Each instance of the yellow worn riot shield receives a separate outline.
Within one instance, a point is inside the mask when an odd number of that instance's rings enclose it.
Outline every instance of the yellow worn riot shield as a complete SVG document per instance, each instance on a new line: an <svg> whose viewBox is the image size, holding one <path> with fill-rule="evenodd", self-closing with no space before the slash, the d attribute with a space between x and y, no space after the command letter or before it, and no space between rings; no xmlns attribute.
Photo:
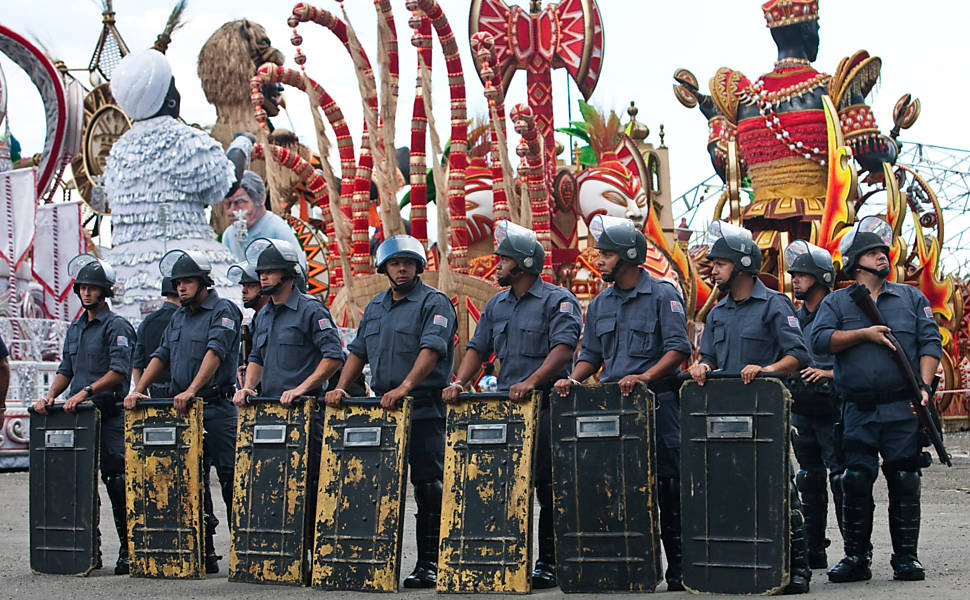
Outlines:
<svg viewBox="0 0 970 600"><path fill-rule="evenodd" d="M317 504L315 548L311 582L313 586L330 590L378 591L398 591L411 411L411 399L406 399L401 408L389 411L379 407L379 398L352 398L344 400L341 408L326 407Z"/></svg>
<svg viewBox="0 0 970 600"><path fill-rule="evenodd" d="M505 393L461 394L459 403L447 407L446 437L440 546L437 579L437 592L492 592L527 593L531 591L532 483L532 464L537 412L542 394L535 391L527 402L511 402Z"/></svg>
<svg viewBox="0 0 970 600"><path fill-rule="evenodd" d="M306 516L308 449L311 421L315 406L314 398L303 398L289 408L281 405L278 398L250 398L249 403L239 410L235 464L231 538L229 561L229 581L302 585L306 563L304 527Z"/></svg>
<svg viewBox="0 0 970 600"><path fill-rule="evenodd" d="M184 417L177 414L170 399L152 399L140 402L137 408L125 411L126 481L127 518L131 567L131 575L136 577L202 579L205 575L203 553L202 426L203 405L201 399L193 399Z"/></svg>

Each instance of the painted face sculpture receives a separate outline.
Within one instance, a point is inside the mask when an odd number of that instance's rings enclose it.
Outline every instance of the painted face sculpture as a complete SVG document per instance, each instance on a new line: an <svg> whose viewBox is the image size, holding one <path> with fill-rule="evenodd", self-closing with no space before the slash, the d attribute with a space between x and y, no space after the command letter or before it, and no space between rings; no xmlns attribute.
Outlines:
<svg viewBox="0 0 970 600"><path fill-rule="evenodd" d="M638 178L621 162L614 155L607 160L603 160L597 165L586 170L578 176L577 208L587 224L597 214L631 219L641 230L648 215L647 197Z"/></svg>
<svg viewBox="0 0 970 600"><path fill-rule="evenodd" d="M493 182L491 170L481 158L473 158L467 168L465 186L466 197L465 201L467 224L471 243L490 240L494 229L493 194Z"/></svg>

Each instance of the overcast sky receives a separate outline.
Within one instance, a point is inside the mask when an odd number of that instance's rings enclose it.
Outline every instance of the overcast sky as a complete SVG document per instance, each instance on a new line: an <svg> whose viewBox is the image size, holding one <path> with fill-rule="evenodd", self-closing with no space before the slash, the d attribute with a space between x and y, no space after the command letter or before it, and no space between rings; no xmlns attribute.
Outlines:
<svg viewBox="0 0 970 600"><path fill-rule="evenodd" d="M671 75L678 66L692 70L706 90L706 82L720 65L739 69L752 79L771 69L776 53L757 0L697 0L689 2L599 0L605 31L605 59L601 78L590 101L599 108L623 111L632 99L640 109L638 119L650 127L649 141L658 144L659 124L665 124L665 144L671 149L673 194L681 193L713 173L706 152L706 123L698 111L685 109L673 98ZM923 112L917 123L902 138L958 148L967 148L968 65L966 46L970 9L966 3L940 0L907 1L895 0L821 0L821 49L815 67L831 74L842 57L864 48L883 59L882 80L871 103L883 132L892 128L892 106L907 91L921 99ZM223 22L244 17L265 25L273 43L287 58L287 66L295 67L287 22L291 2L240 0L189 0L185 26L175 34L168 54L182 97L182 116L189 122L213 124L216 111L206 102L196 74L196 58L203 43ZM12 0L1 0L3 25L40 42L71 67L86 67L101 29L100 3L93 0L33 0L29 6ZM359 96L348 53L327 30L313 24L300 25L308 74L322 84L339 103L356 138L362 121ZM24 74L2 54L0 60L10 90L9 125L28 155L43 148L44 120L38 95ZM149 47L162 28L174 1L114 0L118 28L130 49ZM401 56L401 96L399 105L397 145L408 145L416 63L404 0L393 0ZM485 115L486 102L468 50L468 0L440 0L461 47L470 116ZM372 61L376 62L376 23L373 2L347 1L349 17ZM436 43L433 98L441 139L448 138L448 92L444 62ZM563 127L568 119L567 86L571 95L573 119L578 119L577 88L561 69L553 74L556 123ZM291 88L286 94L293 126L304 142L316 148L306 98ZM525 74L516 75L506 105L525 100ZM339 14L339 5L332 0L316 0L317 5ZM283 113L273 123L290 128ZM330 160L339 168L335 153Z"/></svg>

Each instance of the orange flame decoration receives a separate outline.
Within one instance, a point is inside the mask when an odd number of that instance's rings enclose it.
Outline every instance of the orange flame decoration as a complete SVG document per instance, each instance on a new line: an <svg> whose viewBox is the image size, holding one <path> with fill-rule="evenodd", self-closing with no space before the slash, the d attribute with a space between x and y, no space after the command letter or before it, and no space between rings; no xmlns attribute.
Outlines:
<svg viewBox="0 0 970 600"><path fill-rule="evenodd" d="M828 95L822 97L826 121L828 145L828 177L826 199L822 219L817 230L817 245L829 251L835 262L841 263L842 259L839 250L839 243L855 220L853 204L857 186L857 174L854 167L849 160L852 151L845 145L837 110Z"/></svg>
<svg viewBox="0 0 970 600"><path fill-rule="evenodd" d="M883 176L887 194L887 203L886 220L892 228L893 240L890 249L889 258L892 268L888 280L895 282L903 282L905 268L904 264L907 253L907 247L901 236L902 225L906 211L906 205L891 166L886 162L882 163L883 171Z"/></svg>
<svg viewBox="0 0 970 600"><path fill-rule="evenodd" d="M938 279L939 270L940 248L937 238L931 238L928 246L917 215L913 213L916 238L916 255L921 266L918 275L916 285L927 298L934 314L938 316L938 322L942 321L947 324L953 323L955 313L954 309L955 285L953 277L948 275L944 280ZM945 349L955 342L950 328L943 325L939 326L942 337L942 344ZM957 349L951 347L951 354Z"/></svg>

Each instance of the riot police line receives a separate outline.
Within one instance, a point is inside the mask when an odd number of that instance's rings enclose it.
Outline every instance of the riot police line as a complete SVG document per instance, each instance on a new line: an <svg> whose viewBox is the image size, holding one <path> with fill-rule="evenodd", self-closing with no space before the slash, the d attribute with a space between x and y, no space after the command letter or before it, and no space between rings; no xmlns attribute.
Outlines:
<svg viewBox="0 0 970 600"><path fill-rule="evenodd" d="M801 309L759 281L761 252L747 230L716 221L709 232L713 279L724 296L708 313L698 360L678 376L690 353L683 300L677 288L642 269L648 241L629 220L598 216L591 223L603 279L612 285L591 301L585 317L571 292L541 280L544 251L532 231L501 220L495 230L500 291L486 304L458 369L452 374L457 319L449 298L419 279L427 263L422 245L410 236L393 236L378 247L375 263L391 284L369 302L346 353L325 305L300 291L299 250L280 240L255 240L229 274L244 287L246 307L257 309L240 351L241 313L212 289L208 263L197 251L172 250L159 267L178 299L152 350L106 304L115 280L110 265L84 254L72 261L71 272L85 311L69 328L59 373L47 397L34 404L31 422L31 566L36 572L85 574L101 566L95 471L100 465L121 542L115 573L146 577L201 578L220 569L212 538L217 528L207 475L215 465L230 521L229 578L234 581L310 585L326 589L394 591L398 586L407 477L415 487L417 562L403 585L452 592L519 591L559 586L563 591L652 591L664 579L668 590L727 593L808 593L813 569L827 568L827 494L831 487L846 554L826 575L833 583L871 579L872 484L881 466L887 480L894 580L920 580L926 575L917 555L920 473L928 464L921 447L938 434L930 412L922 429L912 410L928 406L941 343L927 300L916 288L887 282L891 229L875 216L862 219L842 240L843 272L857 283L834 292L835 271L828 253L799 239L783 253ZM499 365L497 394L473 394L474 377L493 354ZM127 394L132 348L143 352L134 389ZM537 561L532 559L532 496L539 502ZM373 396L365 398L359 378L369 364ZM74 543L65 544L60 531L69 519ZM70 388L62 411L52 400ZM800 465L797 474L789 466L792 447ZM154 388L168 370L167 388Z"/></svg>

